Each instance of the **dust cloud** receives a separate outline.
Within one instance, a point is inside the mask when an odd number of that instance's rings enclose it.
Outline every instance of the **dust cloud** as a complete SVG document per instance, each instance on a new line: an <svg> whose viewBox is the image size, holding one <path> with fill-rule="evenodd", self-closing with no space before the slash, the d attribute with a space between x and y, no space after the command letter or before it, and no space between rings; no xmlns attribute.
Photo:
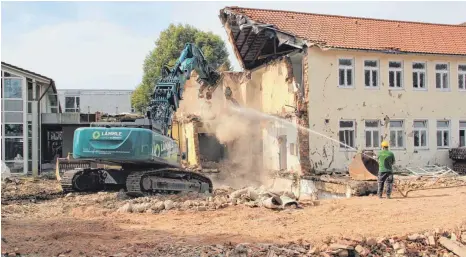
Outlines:
<svg viewBox="0 0 466 257"><path fill-rule="evenodd" d="M224 92L224 87L229 86L234 90L240 86L231 80L224 79L222 83L215 91L208 102L204 99L199 99L197 95L199 86L196 82L189 81L185 90L185 94L176 116L186 117L190 115L195 115L199 117L202 122L205 132L214 135L220 143L226 146L226 155L224 159L219 162L220 172L217 177L213 178L214 185L219 186L225 185L237 188L248 186L254 186L267 185L271 184L268 174L262 167L262 130L259 121L243 115L230 109L233 103L225 99ZM241 106L244 102L238 93L234 93L233 96Z"/></svg>

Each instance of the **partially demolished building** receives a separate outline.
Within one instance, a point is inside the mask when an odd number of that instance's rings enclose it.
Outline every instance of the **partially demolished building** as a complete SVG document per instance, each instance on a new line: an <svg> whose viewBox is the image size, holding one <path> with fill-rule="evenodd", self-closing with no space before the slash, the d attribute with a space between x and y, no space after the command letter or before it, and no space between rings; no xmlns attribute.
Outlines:
<svg viewBox="0 0 466 257"><path fill-rule="evenodd" d="M306 130L283 126L279 122L251 124L250 131L260 131L254 134L257 148L250 147L257 165L268 170L283 170L306 174L323 171L346 170L357 150L378 150L382 140L388 140L397 158L397 165L449 164L448 148L466 145L466 62L466 27L458 25L446 25L385 20L234 7L228 7L220 10L220 19L226 30L230 42L244 72L238 73L226 73L221 89L230 88L239 105L284 118L302 127L309 128L343 143L339 144Z"/></svg>

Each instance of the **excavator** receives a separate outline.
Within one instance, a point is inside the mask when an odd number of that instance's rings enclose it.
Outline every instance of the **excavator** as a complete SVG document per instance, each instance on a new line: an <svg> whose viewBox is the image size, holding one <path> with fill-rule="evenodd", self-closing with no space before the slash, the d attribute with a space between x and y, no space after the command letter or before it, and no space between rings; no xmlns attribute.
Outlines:
<svg viewBox="0 0 466 257"><path fill-rule="evenodd" d="M198 193L212 192L213 188L212 182L207 176L181 168L181 159L185 158L185 153L181 154L178 145L171 135L172 118L183 98L183 92L186 81L190 79L194 70L198 75L197 81L200 85L199 97L209 100L222 78L222 74L211 67L206 60L200 48L192 43L187 43L174 66L170 68L165 66L162 71L162 77L156 81L146 115L149 124L142 126L130 122L110 123L96 123L89 127L84 127L74 130L72 160L62 162L56 166L69 167L61 174L57 171L62 188L65 193L72 192L92 192L110 189L124 189L127 195L136 197L161 193L200 192ZM85 164L79 168L68 168Z"/></svg>

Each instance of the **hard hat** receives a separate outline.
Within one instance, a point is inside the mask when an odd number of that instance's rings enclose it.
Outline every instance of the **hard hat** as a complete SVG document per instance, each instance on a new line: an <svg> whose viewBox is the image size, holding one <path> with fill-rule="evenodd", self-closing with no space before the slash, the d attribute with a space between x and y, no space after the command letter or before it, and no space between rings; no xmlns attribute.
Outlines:
<svg viewBox="0 0 466 257"><path fill-rule="evenodd" d="M388 147L389 146L389 142L387 141L383 141L381 145L383 147Z"/></svg>

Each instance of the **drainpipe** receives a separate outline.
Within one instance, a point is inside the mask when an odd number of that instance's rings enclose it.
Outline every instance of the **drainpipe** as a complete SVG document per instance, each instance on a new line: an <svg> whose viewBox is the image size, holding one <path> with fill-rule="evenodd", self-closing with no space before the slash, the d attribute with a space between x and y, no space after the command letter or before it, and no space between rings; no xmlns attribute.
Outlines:
<svg viewBox="0 0 466 257"><path fill-rule="evenodd" d="M32 109L33 114L35 113L36 115L32 115L32 127L38 127L39 131L39 135L36 135L37 131L37 129L33 129L32 134L33 143L32 148L34 149L38 149L41 147L42 143L41 117L41 111L40 104L41 100L52 86L56 83L52 80L51 81L47 88L41 96L36 100L37 104L32 106L33 110ZM32 164L32 173L33 177L37 177L39 174L39 168L36 160ZM35 160L34 159L39 161L39 165L40 167L42 163L41 156L38 156L37 151L33 151L33 158L31 159ZM38 139L39 140L39 144L36 142L34 145L34 141ZM41 155L43 154L42 149L40 149ZM33 147L36 146L36 148ZM34 85L35 87L35 82Z"/></svg>

